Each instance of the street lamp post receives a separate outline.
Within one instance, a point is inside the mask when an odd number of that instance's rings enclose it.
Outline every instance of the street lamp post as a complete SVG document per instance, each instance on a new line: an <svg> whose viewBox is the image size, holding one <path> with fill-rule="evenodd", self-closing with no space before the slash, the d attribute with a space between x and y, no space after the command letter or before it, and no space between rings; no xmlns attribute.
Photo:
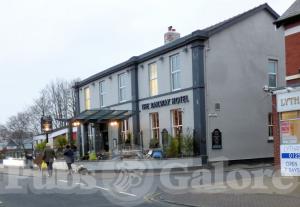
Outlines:
<svg viewBox="0 0 300 207"><path fill-rule="evenodd" d="M52 120L51 116L42 116L41 119L41 131L45 133L46 135L46 143L48 143L48 135L52 130Z"/></svg>

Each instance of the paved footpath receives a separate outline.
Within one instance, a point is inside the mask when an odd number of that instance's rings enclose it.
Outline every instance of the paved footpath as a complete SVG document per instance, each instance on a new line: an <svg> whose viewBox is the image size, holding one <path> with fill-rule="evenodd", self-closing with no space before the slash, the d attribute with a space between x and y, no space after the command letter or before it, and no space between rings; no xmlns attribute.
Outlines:
<svg viewBox="0 0 300 207"><path fill-rule="evenodd" d="M300 178L288 178L279 182L276 178L264 177L263 182L266 186L263 188L258 188L253 185L254 181L253 180L246 180L230 181L219 183L212 185L207 185L195 186L188 192L178 194L163 192L156 196L155 199L169 203L183 206L204 207L300 207ZM242 182L252 184L248 187L243 189L233 189L235 185L241 184ZM291 187L287 187L280 189L280 187L274 187L274 183L278 185L284 184L286 185L290 184Z"/></svg>

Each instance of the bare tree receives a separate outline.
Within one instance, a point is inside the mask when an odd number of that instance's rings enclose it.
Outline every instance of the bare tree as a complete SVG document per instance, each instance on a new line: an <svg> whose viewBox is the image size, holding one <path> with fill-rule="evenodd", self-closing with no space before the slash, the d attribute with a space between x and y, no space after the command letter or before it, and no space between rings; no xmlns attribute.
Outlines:
<svg viewBox="0 0 300 207"><path fill-rule="evenodd" d="M29 118L29 114L25 112L21 112L16 115L9 118L7 123L6 124L7 129L9 130L10 138L17 142L20 146L23 146L23 142L25 138L28 138L32 136L33 135L31 131L29 129L29 121L28 123Z"/></svg>
<svg viewBox="0 0 300 207"><path fill-rule="evenodd" d="M40 96L34 100L34 104L26 109L27 110L9 118L5 126L0 126L0 137L4 136L17 140L21 140L25 137L31 134L38 134L42 133L41 128L41 117L45 115L46 116L51 116L53 119L53 128L58 128L66 126L68 122L62 121L72 118L75 114L75 94L72 87L78 79L68 82L64 80L56 80L47 85L40 93Z"/></svg>
<svg viewBox="0 0 300 207"><path fill-rule="evenodd" d="M5 125L0 125L0 139L2 140L6 140L10 137L10 133L8 129L7 129Z"/></svg>

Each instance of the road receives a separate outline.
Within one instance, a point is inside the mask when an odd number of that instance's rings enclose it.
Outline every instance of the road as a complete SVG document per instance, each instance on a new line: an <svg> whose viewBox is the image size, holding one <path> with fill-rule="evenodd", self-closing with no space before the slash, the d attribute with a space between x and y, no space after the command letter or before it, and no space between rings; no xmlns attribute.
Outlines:
<svg viewBox="0 0 300 207"><path fill-rule="evenodd" d="M60 207L67 206L77 207L86 206L92 207L101 206L147 206L177 206L161 202L155 195L166 193L173 196L182 195L189 192L199 193L208 192L219 192L224 190L222 186L211 186L222 181L226 176L228 181L236 179L231 176L233 171L224 172L223 169L219 171L208 171L207 169L186 171L165 171L157 173L152 172L131 171L123 170L119 172L111 173L102 173L86 175L73 174L72 176L68 176L66 172L56 171L52 177L47 177L45 173L33 170L11 169L1 169L0 174L0 199L5 207L33 207L38 206L49 207L56 206ZM273 171L267 168L264 169L260 168L247 171L251 179L252 176L252 183L256 185L260 184L262 175L257 172L272 173ZM239 175L248 174L243 170ZM179 201L190 202L183 198Z"/></svg>
<svg viewBox="0 0 300 207"><path fill-rule="evenodd" d="M35 171L27 173L22 170L13 170L9 172L3 170L0 174L0 200L5 207L33 207L37 206L50 207L57 206L61 207L66 206L78 207L87 206L91 207L106 206L141 206L145 207L150 206L177 206L175 205L167 204L153 199L153 196L160 191L159 186L162 176L168 176L154 173L128 172L108 173L89 175L83 175L75 174L69 177L66 173L57 171L52 177L48 177L45 173Z"/></svg>

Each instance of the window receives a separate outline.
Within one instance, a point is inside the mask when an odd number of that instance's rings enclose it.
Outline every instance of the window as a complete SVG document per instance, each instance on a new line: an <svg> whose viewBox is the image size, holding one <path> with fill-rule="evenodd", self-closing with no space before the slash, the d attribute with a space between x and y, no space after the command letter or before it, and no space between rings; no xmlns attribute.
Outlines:
<svg viewBox="0 0 300 207"><path fill-rule="evenodd" d="M171 110L172 122L172 132L174 137L175 137L179 136L182 132L182 110L180 109L174 109L176 110Z"/></svg>
<svg viewBox="0 0 300 207"><path fill-rule="evenodd" d="M156 111L155 113L151 113L150 115L151 127L151 137L152 139L156 139L159 140L159 115Z"/></svg>
<svg viewBox="0 0 300 207"><path fill-rule="evenodd" d="M154 96L158 94L158 88L157 71L157 65L156 63L152 63L150 64L149 65L149 84L150 92L150 96Z"/></svg>
<svg viewBox="0 0 300 207"><path fill-rule="evenodd" d="M104 107L105 105L105 98L107 91L106 87L106 83L105 81L101 81L100 84L100 107Z"/></svg>
<svg viewBox="0 0 300 207"><path fill-rule="evenodd" d="M272 113L269 113L268 116L268 129L269 137L273 137L273 129L274 125Z"/></svg>
<svg viewBox="0 0 300 207"><path fill-rule="evenodd" d="M123 120L121 123L121 135L123 143L129 143L130 145L130 138L128 136L129 131L128 130L128 120Z"/></svg>
<svg viewBox="0 0 300 207"><path fill-rule="evenodd" d="M270 88L276 88L277 86L277 75L278 61L276 60L269 60L268 63L268 84Z"/></svg>
<svg viewBox="0 0 300 207"><path fill-rule="evenodd" d="M282 112L280 118L280 130L281 140L281 144L300 144L300 111L292 111L288 112Z"/></svg>
<svg viewBox="0 0 300 207"><path fill-rule="evenodd" d="M88 87L84 89L84 93L85 107L86 110L89 110L91 107L90 92L90 88Z"/></svg>
<svg viewBox="0 0 300 207"><path fill-rule="evenodd" d="M127 89L127 74L125 73L123 73L119 75L119 101L122 102L126 101L127 97L127 93L126 95L127 92L126 89L127 91L126 87Z"/></svg>
<svg viewBox="0 0 300 207"><path fill-rule="evenodd" d="M171 80L172 90L176 90L181 89L181 78L180 61L179 54L177 54L170 57L171 76Z"/></svg>
<svg viewBox="0 0 300 207"><path fill-rule="evenodd" d="M89 149L90 151L94 151L95 149L95 136L94 138L95 133L95 129L93 124L88 124L87 127L87 132L89 145Z"/></svg>

